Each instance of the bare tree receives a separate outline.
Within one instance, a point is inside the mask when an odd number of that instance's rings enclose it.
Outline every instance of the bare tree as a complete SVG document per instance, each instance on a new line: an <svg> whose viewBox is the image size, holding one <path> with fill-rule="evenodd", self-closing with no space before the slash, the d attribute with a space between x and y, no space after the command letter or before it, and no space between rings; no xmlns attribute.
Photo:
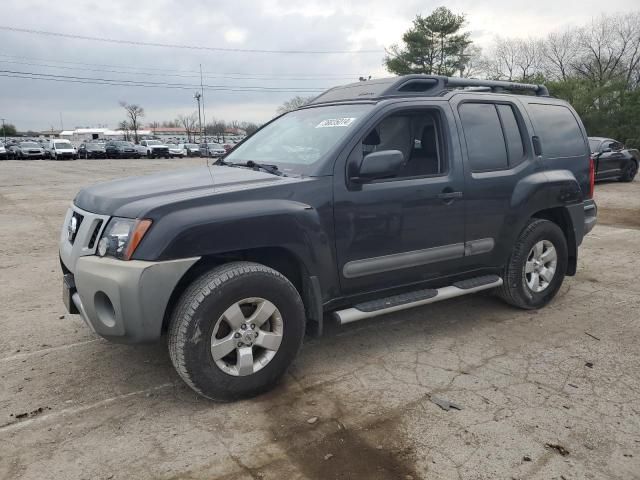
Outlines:
<svg viewBox="0 0 640 480"><path fill-rule="evenodd" d="M568 78L572 71L571 63L575 58L579 50L579 47L577 39L578 33L576 29L568 29L561 32L553 32L548 35L544 44L542 51L545 73L549 77L564 81Z"/></svg>
<svg viewBox="0 0 640 480"><path fill-rule="evenodd" d="M127 114L129 121L129 127L133 134L134 142L138 144L139 140L138 131L140 126L139 122L141 118L145 115L144 109L140 106L136 104L129 104L125 101L121 101L120 104L125 110Z"/></svg>
<svg viewBox="0 0 640 480"><path fill-rule="evenodd" d="M129 132L130 132L128 121L124 120L119 123L118 128L123 132L124 140L129 142L130 138Z"/></svg>
<svg viewBox="0 0 640 480"><path fill-rule="evenodd" d="M196 131L196 127L198 120L197 114L195 112L190 115L179 115L177 120L184 129L187 136L188 142L192 142L192 134Z"/></svg>
<svg viewBox="0 0 640 480"><path fill-rule="evenodd" d="M527 39L507 38L497 37L495 41L491 56L491 60L486 63L487 75L493 78L499 79L527 81L532 77L541 72L542 62L543 43L540 40L532 38Z"/></svg>
<svg viewBox="0 0 640 480"><path fill-rule="evenodd" d="M160 123L156 121L154 121L150 123L149 126L153 133L153 135L155 135L158 128L160 128Z"/></svg>
<svg viewBox="0 0 640 480"><path fill-rule="evenodd" d="M283 114L290 111L295 110L309 103L315 97L313 96L303 97L305 96L295 96L278 107L277 112L278 115Z"/></svg>

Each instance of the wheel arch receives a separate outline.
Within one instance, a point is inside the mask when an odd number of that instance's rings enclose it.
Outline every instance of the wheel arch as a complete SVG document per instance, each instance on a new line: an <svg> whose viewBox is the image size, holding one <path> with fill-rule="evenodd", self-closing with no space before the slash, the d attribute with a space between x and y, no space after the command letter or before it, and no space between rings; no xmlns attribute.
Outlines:
<svg viewBox="0 0 640 480"><path fill-rule="evenodd" d="M179 299L191 283L206 272L220 265L237 261L249 261L264 265L275 270L287 278L297 290L304 304L307 320L317 325L311 331L320 334L322 330L322 300L317 277L311 275L305 263L296 254L284 247L276 246L244 249L217 255L204 256L189 269L175 286L167 304L163 318L162 331L167 332L171 315Z"/></svg>
<svg viewBox="0 0 640 480"><path fill-rule="evenodd" d="M578 245L571 216L567 208L562 206L545 209L535 212L530 218L544 219L552 222L559 226L563 232L567 241L568 261L566 274L569 276L575 275L577 268L577 263Z"/></svg>

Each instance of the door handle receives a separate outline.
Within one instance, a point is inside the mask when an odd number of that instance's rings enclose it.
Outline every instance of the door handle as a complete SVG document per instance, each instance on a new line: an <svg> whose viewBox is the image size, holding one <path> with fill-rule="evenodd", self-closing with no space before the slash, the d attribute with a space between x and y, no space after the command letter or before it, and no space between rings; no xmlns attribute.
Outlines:
<svg viewBox="0 0 640 480"><path fill-rule="evenodd" d="M459 191L451 191L449 192L443 192L437 195L438 198L444 200L451 200L463 197L463 193Z"/></svg>

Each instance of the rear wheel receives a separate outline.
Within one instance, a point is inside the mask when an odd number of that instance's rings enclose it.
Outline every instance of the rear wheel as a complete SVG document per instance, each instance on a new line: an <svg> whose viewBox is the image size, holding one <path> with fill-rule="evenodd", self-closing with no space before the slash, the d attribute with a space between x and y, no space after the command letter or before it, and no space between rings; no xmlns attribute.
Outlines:
<svg viewBox="0 0 640 480"><path fill-rule="evenodd" d="M498 295L511 305L525 309L537 309L545 306L553 299L562 284L566 273L568 258L566 239L563 232L558 225L550 221L542 219L532 219L522 232L515 244L504 273L504 283L498 290Z"/></svg>
<svg viewBox="0 0 640 480"><path fill-rule="evenodd" d="M295 287L280 273L263 265L247 262L234 262L217 267L203 275L190 285L177 303L171 318L168 337L170 357L177 371L184 381L199 394L214 400L225 401L254 396L271 388L280 380L295 357L302 343L305 329L305 316L302 301Z"/></svg>
<svg viewBox="0 0 640 480"><path fill-rule="evenodd" d="M634 179L638 171L638 163L634 160L630 160L623 169L622 175L620 178L621 181L626 182L632 182Z"/></svg>

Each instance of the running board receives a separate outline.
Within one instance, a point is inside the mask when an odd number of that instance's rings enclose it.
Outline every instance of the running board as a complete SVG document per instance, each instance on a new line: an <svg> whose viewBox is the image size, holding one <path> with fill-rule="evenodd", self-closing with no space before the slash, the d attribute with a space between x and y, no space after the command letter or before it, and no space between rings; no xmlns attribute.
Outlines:
<svg viewBox="0 0 640 480"><path fill-rule="evenodd" d="M457 282L452 285L436 289L424 289L358 304L353 307L334 312L334 315L340 325L357 321L432 303L473 293L497 287L503 284L503 279L496 275L487 275Z"/></svg>

